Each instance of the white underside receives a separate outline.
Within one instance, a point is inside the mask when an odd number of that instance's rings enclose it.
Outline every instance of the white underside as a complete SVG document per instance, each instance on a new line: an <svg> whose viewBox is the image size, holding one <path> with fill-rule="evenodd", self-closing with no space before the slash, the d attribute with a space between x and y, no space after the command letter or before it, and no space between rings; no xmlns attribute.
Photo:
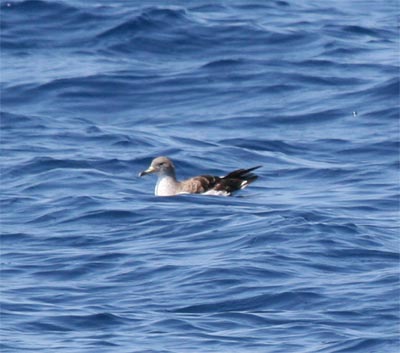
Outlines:
<svg viewBox="0 0 400 353"><path fill-rule="evenodd" d="M220 196L228 196L231 194L226 191L219 191L212 189L209 190L201 194L203 195Z"/></svg>
<svg viewBox="0 0 400 353"><path fill-rule="evenodd" d="M231 194L225 191L217 191L212 189L203 193L199 193L199 195L219 196L228 196ZM155 195L158 196L169 196L191 194L187 192L184 192L172 193L161 190L158 190L156 186Z"/></svg>
<svg viewBox="0 0 400 353"><path fill-rule="evenodd" d="M172 177L168 175L163 175L158 178L155 188L155 196L172 196L180 194L190 194L187 192L178 192L179 188L179 183ZM221 196L228 196L231 194L225 190L219 190L211 189L203 193L200 195ZM247 181L243 181L240 187L240 190L244 188L248 185Z"/></svg>

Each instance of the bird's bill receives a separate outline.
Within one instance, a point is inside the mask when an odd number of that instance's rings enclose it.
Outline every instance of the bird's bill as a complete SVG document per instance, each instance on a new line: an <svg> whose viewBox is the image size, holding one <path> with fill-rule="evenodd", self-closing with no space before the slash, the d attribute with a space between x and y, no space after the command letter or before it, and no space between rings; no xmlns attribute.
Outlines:
<svg viewBox="0 0 400 353"><path fill-rule="evenodd" d="M151 167L148 168L148 169L139 173L139 177L141 177L148 174L154 173L156 170L155 168Z"/></svg>

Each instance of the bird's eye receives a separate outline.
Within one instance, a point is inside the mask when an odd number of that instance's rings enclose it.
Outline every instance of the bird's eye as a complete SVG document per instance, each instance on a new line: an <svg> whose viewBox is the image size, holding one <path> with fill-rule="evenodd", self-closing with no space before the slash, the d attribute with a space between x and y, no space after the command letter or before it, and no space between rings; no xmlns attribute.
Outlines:
<svg viewBox="0 0 400 353"><path fill-rule="evenodd" d="M162 162L157 165L160 167L164 165L166 163Z"/></svg>

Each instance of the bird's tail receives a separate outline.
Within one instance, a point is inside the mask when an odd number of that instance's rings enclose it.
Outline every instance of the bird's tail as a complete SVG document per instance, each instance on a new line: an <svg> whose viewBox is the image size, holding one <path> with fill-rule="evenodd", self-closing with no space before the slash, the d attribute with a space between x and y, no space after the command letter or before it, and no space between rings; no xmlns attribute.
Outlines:
<svg viewBox="0 0 400 353"><path fill-rule="evenodd" d="M239 169L234 171L223 177L223 179L228 180L234 180L238 182L239 182L238 189L242 189L246 187L251 183L255 181L258 177L258 176L252 173L251 172L261 167L262 166L258 166L247 169Z"/></svg>

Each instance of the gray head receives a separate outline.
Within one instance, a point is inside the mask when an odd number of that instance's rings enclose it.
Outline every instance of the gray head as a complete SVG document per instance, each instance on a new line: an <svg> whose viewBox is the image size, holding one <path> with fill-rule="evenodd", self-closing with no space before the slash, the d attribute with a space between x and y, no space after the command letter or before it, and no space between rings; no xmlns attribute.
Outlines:
<svg viewBox="0 0 400 353"><path fill-rule="evenodd" d="M167 157L165 157L161 156L156 158L152 161L150 166L147 170L143 171L139 174L140 177L148 174L155 173L159 175L164 174L175 176L175 168L173 162Z"/></svg>

